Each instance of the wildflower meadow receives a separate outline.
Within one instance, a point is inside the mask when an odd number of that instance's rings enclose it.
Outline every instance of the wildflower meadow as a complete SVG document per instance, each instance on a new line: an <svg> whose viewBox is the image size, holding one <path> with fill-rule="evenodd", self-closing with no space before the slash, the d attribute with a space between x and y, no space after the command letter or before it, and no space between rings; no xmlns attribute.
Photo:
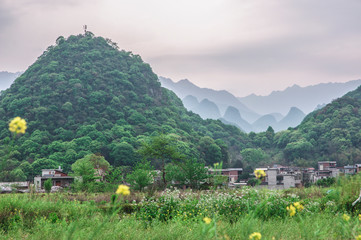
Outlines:
<svg viewBox="0 0 361 240"><path fill-rule="evenodd" d="M51 239L115 239L360 239L361 231L361 219L360 208L357 204L351 209L348 202L343 202L349 193L343 188L343 184L347 184L352 179L344 179L332 188L326 189L315 187L306 189L274 190L246 187L234 190L227 189L202 191L171 189L152 193L131 191L127 186L119 186L116 193L89 194L89 193L12 194L0 196L0 239L41 239L45 236L51 236Z"/></svg>
<svg viewBox="0 0 361 240"><path fill-rule="evenodd" d="M141 191L135 190L126 185L115 185L113 190L93 193L82 191L73 192L67 191L52 193L39 193L32 191L28 193L16 193L0 195L0 239L44 239L45 235L49 239L213 239L255 239L361 239L361 203L356 201L361 187L361 175L351 176L339 176L331 187L323 188L316 186L283 190L269 190L257 184L254 188L247 186L235 189L216 187L209 190L183 190L173 187L157 190L149 188ZM9 125L9 130L15 135L24 134L26 129L26 121L20 118L14 118ZM255 171L258 180L266 176L264 171Z"/></svg>

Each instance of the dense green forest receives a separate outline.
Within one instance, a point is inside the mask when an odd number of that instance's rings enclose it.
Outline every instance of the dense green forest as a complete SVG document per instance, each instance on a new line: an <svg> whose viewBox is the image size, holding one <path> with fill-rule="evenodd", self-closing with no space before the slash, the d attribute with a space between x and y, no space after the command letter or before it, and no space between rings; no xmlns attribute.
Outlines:
<svg viewBox="0 0 361 240"><path fill-rule="evenodd" d="M72 163L91 153L102 155L112 166L135 165L141 158L137 152L142 140L161 134L172 134L177 136L177 148L189 158L197 159L207 165L222 161L226 164L231 164L240 159L240 150L247 146L252 147L247 135L241 132L235 127L226 125L218 121L201 119L198 115L187 111L174 93L161 87L158 78L149 65L143 62L140 56L118 49L117 45L110 40L94 36L90 31L82 35L58 38L55 45L50 47L5 91L0 94L0 155L3 164L0 179L6 181L30 179L35 175L40 174L41 168L52 168L60 166L66 171L70 171ZM17 116L24 118L28 124L28 129L24 135L12 137L8 129L9 120ZM156 167L160 164L153 162Z"/></svg>

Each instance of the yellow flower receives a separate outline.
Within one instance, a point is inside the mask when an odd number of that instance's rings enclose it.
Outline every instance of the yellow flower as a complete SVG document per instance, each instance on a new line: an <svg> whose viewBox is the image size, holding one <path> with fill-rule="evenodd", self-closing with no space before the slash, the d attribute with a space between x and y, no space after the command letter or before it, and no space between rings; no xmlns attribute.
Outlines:
<svg viewBox="0 0 361 240"><path fill-rule="evenodd" d="M261 233L257 232L252 233L250 236L249 234L249 239L254 240L260 240L262 236L261 237Z"/></svg>
<svg viewBox="0 0 361 240"><path fill-rule="evenodd" d="M358 217L359 221L361 221L361 214L359 214Z"/></svg>
<svg viewBox="0 0 361 240"><path fill-rule="evenodd" d="M258 177L259 179L265 177L266 175L265 171L263 170L255 170L254 173L257 179Z"/></svg>
<svg viewBox="0 0 361 240"><path fill-rule="evenodd" d="M356 240L361 240L361 235L357 235L359 236L356 236Z"/></svg>
<svg viewBox="0 0 361 240"><path fill-rule="evenodd" d="M23 119L19 117L15 117L9 124L9 130L17 134L21 133L24 134L27 127L26 125L26 121Z"/></svg>
<svg viewBox="0 0 361 240"><path fill-rule="evenodd" d="M289 214L292 218L296 213L296 209L292 204L289 206L288 205L286 209L288 210L286 211L289 211Z"/></svg>
<svg viewBox="0 0 361 240"><path fill-rule="evenodd" d="M295 206L298 211L302 211L304 209L303 204L302 206L299 202L295 202L294 204L293 202L294 208Z"/></svg>
<svg viewBox="0 0 361 240"><path fill-rule="evenodd" d="M350 220L350 216L346 215L348 214L343 214L342 218L346 221L349 221Z"/></svg>
<svg viewBox="0 0 361 240"><path fill-rule="evenodd" d="M203 220L206 224L210 224L211 222L211 218L207 217L203 218Z"/></svg>
<svg viewBox="0 0 361 240"><path fill-rule="evenodd" d="M128 195L130 194L129 187L125 185L119 185L117 191L116 189L116 194L123 195Z"/></svg>

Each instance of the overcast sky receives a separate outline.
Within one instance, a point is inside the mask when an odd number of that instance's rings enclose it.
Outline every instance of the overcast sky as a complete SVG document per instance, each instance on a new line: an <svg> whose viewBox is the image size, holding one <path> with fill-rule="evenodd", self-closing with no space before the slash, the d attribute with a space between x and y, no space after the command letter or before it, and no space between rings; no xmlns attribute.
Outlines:
<svg viewBox="0 0 361 240"><path fill-rule="evenodd" d="M275 90L282 90L294 84L304 86L328 82L343 82L361 78L361 0L215 0L32 0L0 0L0 71L23 71L36 60L39 55L61 35L65 37L83 32L82 25L87 24L88 30L99 36L112 39L121 48L139 55L152 66L154 72L160 76L168 77L176 81L186 78L199 86L217 89L225 89L240 97L253 93L264 96Z"/></svg>

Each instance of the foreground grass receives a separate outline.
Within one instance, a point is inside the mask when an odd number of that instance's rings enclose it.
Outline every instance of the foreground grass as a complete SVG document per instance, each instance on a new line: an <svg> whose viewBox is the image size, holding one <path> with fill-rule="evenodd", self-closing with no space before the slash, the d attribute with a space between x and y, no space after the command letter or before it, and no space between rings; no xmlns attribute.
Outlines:
<svg viewBox="0 0 361 240"><path fill-rule="evenodd" d="M132 239L208 239L207 235L201 234L204 224L201 220L193 222L178 221L176 220L167 222L167 223L156 221L149 225L147 225L132 216L128 216L122 219L114 218L102 226L104 219L100 215L88 218L80 218L75 222L69 222L63 221L54 223L45 218L41 219L36 219L32 228L26 228L21 224L16 224L5 234L3 233L0 239L44 239L44 235L49 239L92 239ZM343 222L339 216L335 216L328 214L308 215L302 219L298 218L293 218L265 221L260 220L250 216L243 217L233 224L220 220L216 221L217 227L216 239L249 239L249 235L254 232L260 232L262 235L262 239L355 239L356 235L361 234L361 229L358 222Z"/></svg>
<svg viewBox="0 0 361 240"><path fill-rule="evenodd" d="M116 204L120 211L114 214L111 202L111 194L106 195L90 194L13 194L0 196L0 239L66 239L202 239L249 239L249 235L254 232L260 232L263 239L354 239L361 234L361 225L359 221L358 211L348 213L349 219L344 217L342 208L336 208L338 202L330 202L339 198L338 195L325 194L314 189L308 189L295 197L295 193L276 192L251 189L246 189L241 191L229 191L205 193L180 192L174 191L161 193L157 196L148 198L141 194L129 196L129 203L125 204L121 201ZM288 204L299 200L305 204L305 209L291 218L285 209ZM212 222L208 225L202 221L205 216L212 218ZM137 202L133 208L128 209L133 200ZM210 226L216 229L215 233L208 231ZM305 194L304 199L298 196Z"/></svg>

